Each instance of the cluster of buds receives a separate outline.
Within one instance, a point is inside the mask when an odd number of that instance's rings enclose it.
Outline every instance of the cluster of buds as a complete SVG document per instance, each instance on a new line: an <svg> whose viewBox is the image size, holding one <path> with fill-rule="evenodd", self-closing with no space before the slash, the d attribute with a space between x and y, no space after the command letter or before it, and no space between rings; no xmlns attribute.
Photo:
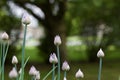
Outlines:
<svg viewBox="0 0 120 80"><path fill-rule="evenodd" d="M16 56L13 56L12 59L12 64L16 66L14 67L13 68L9 73L9 77L12 79L19 77L18 76L17 68L16 65L18 64L18 60Z"/></svg>
<svg viewBox="0 0 120 80"><path fill-rule="evenodd" d="M40 72L33 66L32 66L29 71L29 75L31 76L36 80L40 80Z"/></svg>
<svg viewBox="0 0 120 80"><path fill-rule="evenodd" d="M14 66L10 72L9 71L9 76L11 79L15 79L18 80L19 75L18 76L17 68L18 60L16 56L13 56L12 59L12 63ZM35 80L40 80L40 72L36 70L37 69L33 66L32 66L29 72L29 76L30 75L35 77ZM22 23L26 25L30 24L31 20L30 22L30 18L27 13L24 13L22 19ZM8 34L7 34L5 31L2 35L1 39L4 41L8 40L9 38ZM22 73L22 69L20 68L19 74L20 74ZM1 79L5 80L3 78ZM1 76L3 77L5 76ZM22 65L22 67L23 67L23 66ZM4 68L4 67L3 66L3 68ZM19 77L19 79L20 79L20 78Z"/></svg>
<svg viewBox="0 0 120 80"><path fill-rule="evenodd" d="M16 66L15 67L14 66L10 72L9 71L9 76L11 79L15 79L19 76L17 70L16 65L18 64L18 60L16 56L13 56L12 60L12 64ZM29 71L29 75L33 77L31 78L34 78L36 80L40 80L40 72L33 66L32 66ZM24 13L22 19L22 23L26 25L30 24L31 21L29 15L28 17L28 13ZM50 63L55 64L59 62L58 60L59 60L59 56L58 59L56 55L55 53L51 53L50 58L49 56L49 61ZM64 61L62 65L62 70L65 71L65 72L70 70L70 67L67 61ZM62 43L61 40L60 36L58 35L56 35L54 39L54 43L57 47L58 46ZM82 71L81 70L80 68L76 73L75 76L77 79L85 77L84 76L84 75ZM4 41L8 40L9 38L8 34L5 32L2 34L2 38L0 38ZM100 58L104 57L104 51L103 53L102 49L100 49L97 54L97 57ZM67 80L66 76L64 76L63 80ZM21 74L21 70L20 68L19 74Z"/></svg>
<svg viewBox="0 0 120 80"><path fill-rule="evenodd" d="M49 60L49 62L54 64L58 63L58 61L57 57L55 53L51 53Z"/></svg>
<svg viewBox="0 0 120 80"><path fill-rule="evenodd" d="M13 56L12 59L12 64L16 66L14 67L13 68L9 73L9 77L12 79L15 79L19 76L16 68L18 67L16 65L18 64L18 60L16 56ZM29 75L31 76L36 80L40 80L40 72L33 66L32 66L29 71ZM19 74L21 74L21 70L23 69L20 69L19 72Z"/></svg>

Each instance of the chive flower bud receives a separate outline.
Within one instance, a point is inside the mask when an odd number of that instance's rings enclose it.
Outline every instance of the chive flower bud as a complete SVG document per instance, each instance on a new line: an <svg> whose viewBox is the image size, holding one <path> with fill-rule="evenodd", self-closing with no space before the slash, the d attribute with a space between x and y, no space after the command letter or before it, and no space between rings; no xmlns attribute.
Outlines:
<svg viewBox="0 0 120 80"><path fill-rule="evenodd" d="M32 66L29 71L29 75L34 76L36 76L36 72L37 72L36 68L33 66Z"/></svg>
<svg viewBox="0 0 120 80"><path fill-rule="evenodd" d="M58 63L58 61L57 57L55 53L54 53L50 55L49 62L52 63Z"/></svg>
<svg viewBox="0 0 120 80"><path fill-rule="evenodd" d="M54 39L54 44L56 45L60 45L62 43L61 40L61 39L59 35L56 35Z"/></svg>
<svg viewBox="0 0 120 80"><path fill-rule="evenodd" d="M27 25L30 24L31 21L29 16L28 13L24 13L22 17L22 23Z"/></svg>
<svg viewBox="0 0 120 80"><path fill-rule="evenodd" d="M75 77L78 78L83 78L84 76L83 72L79 69L76 73Z"/></svg>
<svg viewBox="0 0 120 80"><path fill-rule="evenodd" d="M70 69L70 67L67 61L64 61L62 65L62 70L65 71L69 71Z"/></svg>
<svg viewBox="0 0 120 80"><path fill-rule="evenodd" d="M36 80L40 80L40 72L38 71L36 71L36 75L35 78Z"/></svg>
<svg viewBox="0 0 120 80"><path fill-rule="evenodd" d="M67 78L65 76L63 80L67 80Z"/></svg>
<svg viewBox="0 0 120 80"><path fill-rule="evenodd" d="M100 58L104 57L104 51L103 53L102 49L100 49L97 54L97 57Z"/></svg>
<svg viewBox="0 0 120 80"><path fill-rule="evenodd" d="M18 62L18 60L16 56L13 56L12 59L12 64L17 64Z"/></svg>
<svg viewBox="0 0 120 80"><path fill-rule="evenodd" d="M7 34L5 31L2 35L1 39L4 40L8 40L9 38L8 34Z"/></svg>
<svg viewBox="0 0 120 80"><path fill-rule="evenodd" d="M13 69L10 71L9 76L11 79L16 78L17 78L18 74L16 69L15 68L14 66Z"/></svg>

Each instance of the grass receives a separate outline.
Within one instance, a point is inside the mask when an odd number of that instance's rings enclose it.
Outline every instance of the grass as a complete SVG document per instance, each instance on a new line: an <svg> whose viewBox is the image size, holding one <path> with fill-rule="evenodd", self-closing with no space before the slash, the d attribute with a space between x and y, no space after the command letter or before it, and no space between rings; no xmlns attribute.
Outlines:
<svg viewBox="0 0 120 80"><path fill-rule="evenodd" d="M97 61L95 63L91 63L83 62L76 63L76 61L81 60L87 60L87 54L85 52L85 47L84 45L82 46L75 46L77 47L72 46L68 46L67 49L69 50L68 54L68 58L71 60L73 60L73 62L70 62L68 61L70 65L71 69L68 73L67 79L70 80L76 80L75 78L75 74L78 69L80 68L83 72L85 76L82 80L97 80L98 72L98 65L99 65ZM120 57L119 52L119 48L113 48L115 49L108 48L105 52L106 57L105 55L104 59L102 72L102 80L118 80L118 79L120 75L120 67L119 69L120 64L119 61ZM41 75L41 79L51 70L52 66L51 64L41 64L42 60L43 62L44 60L41 56L37 56L41 54L36 53L38 52L37 48L32 47L30 48L26 48L26 57L30 56L30 60L28 61L37 62L37 64L35 63L30 64L28 63L26 68L25 71L26 69L25 75L26 79L24 80L30 80L30 75L29 77L28 72L30 68L32 65L36 66L36 68L40 71ZM12 66L5 65L8 66L5 69L7 72L5 79L6 78L5 80L11 80L8 77L8 73L12 67ZM47 80L51 80L51 74L47 79ZM19 59L21 59L20 57L22 56L18 55ZM62 71L62 75L61 80L63 77L63 73Z"/></svg>
<svg viewBox="0 0 120 80"><path fill-rule="evenodd" d="M83 72L85 76L82 80L97 80L98 72L98 64L97 60L96 63L92 63L82 62L76 63L76 61L87 61L87 55L85 51L86 49L86 45L82 45L84 44L80 45L72 46L67 46L68 54L67 52L68 57L67 57L69 61L68 61L70 64L71 69L68 73L67 79L70 80L76 80L75 78L75 74L78 69L79 69L80 67ZM120 75L120 68L119 70L120 62L119 64L120 57L119 48L118 48L113 45L111 45L111 47L110 45L106 51L105 49L105 57L103 61L104 61L103 63L102 76L102 80L118 80L118 79ZM41 52L38 53L39 50L37 48L33 47L27 47L25 50L25 54L26 58L30 56L30 60L28 61L32 62L36 62L31 64L28 63L26 69L25 74L26 80L30 80L30 75L29 77L28 72L31 66L32 65L36 66L37 69L40 70L41 76L42 79L48 72L52 67L52 65L48 64L44 64L43 61L44 63L44 59L41 55ZM5 78L7 78L4 80L11 80L8 77L8 73L12 68L12 66L6 65L6 69L5 67L6 73L7 73ZM21 54L18 54L17 56L20 61L21 58ZM47 80L51 80L51 76L49 76ZM77 37L76 40L79 40ZM63 77L63 73L62 71L62 75ZM72 61L74 62L71 62Z"/></svg>
<svg viewBox="0 0 120 80"><path fill-rule="evenodd" d="M71 69L68 73L67 79L70 80L76 80L75 78L75 74L79 68L82 70L85 76L83 79L80 80L97 80L98 70L98 63L72 63L74 62L70 63L70 65ZM118 80L118 79L120 75L120 68L119 70L120 63L118 62L103 62L102 76L102 80ZM48 64L37 64L35 65L38 70L40 70L41 76L41 80L42 80L42 79L52 67L52 65ZM30 80L30 76L28 74L29 69L31 65L28 65L25 70L26 70L26 77L25 75L26 79L24 80ZM10 71L11 67L12 66L7 66L6 69L8 71ZM8 78L8 74L6 74L6 79L4 80L11 80L9 79ZM47 79L47 80L51 80L51 74ZM62 77L60 78L63 78L63 73L62 71Z"/></svg>
<svg viewBox="0 0 120 80"><path fill-rule="evenodd" d="M29 61L32 62L40 63L44 62L44 58L40 56L42 55L40 53L42 52L38 52L40 51L35 47L27 47L25 50L25 58L28 59L26 58L30 57ZM20 52L17 56L20 61L21 59L21 54Z"/></svg>
<svg viewBox="0 0 120 80"><path fill-rule="evenodd" d="M72 37L68 37L67 40L67 52L68 50L67 54L66 52L68 60L75 61L79 61L80 60L84 61L88 61L88 57L86 51L87 46L86 45L82 43L82 39L80 37L76 36ZM39 50L35 47L29 47L27 46L25 50L25 56L26 58L30 56L30 60L29 61L33 62L37 62L41 63L44 62L44 58L42 56L43 53L38 51L41 51ZM108 60L116 60L120 59L119 50L120 52L119 48L114 46L115 45L111 45L104 51L105 53L105 59ZM20 61L21 58L21 51L17 56ZM72 45L68 44L71 43L72 43ZM17 47L20 48L20 47L21 46Z"/></svg>

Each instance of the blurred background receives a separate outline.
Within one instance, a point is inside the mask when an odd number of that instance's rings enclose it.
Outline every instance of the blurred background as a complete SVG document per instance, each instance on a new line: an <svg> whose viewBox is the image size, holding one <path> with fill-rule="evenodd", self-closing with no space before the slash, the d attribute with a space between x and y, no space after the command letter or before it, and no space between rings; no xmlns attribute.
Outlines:
<svg viewBox="0 0 120 80"><path fill-rule="evenodd" d="M75 74L79 67L80 68L81 68L85 76L82 80L95 80L97 79L98 67L99 60L96 56L97 52L101 47L105 53L104 62L103 61L102 79L105 80L120 80L120 68L119 70L120 62L120 48L119 50L120 44L120 35L119 37L120 31L120 0L1 0L0 3L0 36L5 31L9 34L10 38L10 46L9 51L6 62L6 72L8 71L9 72L12 68L11 60L13 55L17 56L19 60L21 60L21 48L23 36L23 29L24 27L21 22L21 18L23 13L26 12L30 15L31 20L31 24L28 26L27 33L26 49L25 54L26 58L30 56L30 58L26 68L26 80L30 80L28 73L29 70L31 66L32 65L36 66L36 68L40 70L41 74L41 78L43 78L51 68L51 64L48 62L49 56L51 53L56 52L56 48L53 42L54 40L54 36L59 35L60 35L62 40L62 44L60 47L61 61L67 60L71 67L71 69L68 73L68 77L67 75L68 80L75 80ZM10 80L8 78L8 74L6 74L6 80ZM51 76L49 76L48 80L51 80ZM19 63L18 67L19 65L20 67L20 62Z"/></svg>

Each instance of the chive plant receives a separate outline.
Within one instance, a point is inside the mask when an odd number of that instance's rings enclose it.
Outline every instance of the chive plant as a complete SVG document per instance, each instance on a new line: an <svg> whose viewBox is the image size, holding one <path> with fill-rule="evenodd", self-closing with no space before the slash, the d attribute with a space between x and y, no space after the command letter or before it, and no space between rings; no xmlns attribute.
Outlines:
<svg viewBox="0 0 120 80"><path fill-rule="evenodd" d="M70 67L67 61L64 61L62 65L62 69L64 72L64 78L67 78L67 71L71 70L70 69Z"/></svg>
<svg viewBox="0 0 120 80"><path fill-rule="evenodd" d="M5 70L4 72L5 62L6 58L9 46L9 37L7 33L5 31L2 35L1 40L2 38L1 43L1 48L0 61L1 59L0 64L0 79L3 80L4 80L4 74Z"/></svg>
<svg viewBox="0 0 120 80"><path fill-rule="evenodd" d="M60 80L60 54L59 47L61 44L61 39L59 35L56 35L54 39L54 44L56 45L57 51L58 63L58 80Z"/></svg>
<svg viewBox="0 0 120 80"><path fill-rule="evenodd" d="M99 67L98 76L98 80L101 80L101 76L102 66L102 59L104 56L104 51L103 53L102 49L100 49L97 54L97 56L99 59Z"/></svg>
<svg viewBox="0 0 120 80"><path fill-rule="evenodd" d="M52 76L52 80L56 79L55 78L55 72L54 67L55 69L55 64L59 62L58 61L57 57L55 53L53 53L50 55L49 62L53 64L53 68L51 69L53 69Z"/></svg>
<svg viewBox="0 0 120 80"><path fill-rule="evenodd" d="M22 60L21 58L22 62L21 67L22 68L21 79L22 80L24 80L24 66L25 54L25 47L26 39L27 27L30 23L30 18L27 13L24 13L22 18L22 22L24 25L24 35L23 39L22 52Z"/></svg>
<svg viewBox="0 0 120 80"><path fill-rule="evenodd" d="M26 65L27 61L28 63L29 57L25 62L25 48L26 38L27 28L30 23L31 22L29 17L27 13L23 14L22 20L22 24L24 25L24 34L23 38L22 51L21 67L19 73L19 74L18 76L17 67L18 61L16 56L13 56L12 61L12 63L14 66L10 72L9 73L9 77L14 80L25 80L24 75L24 69ZM56 47L57 51L57 57L55 53L53 53L50 55L49 62L52 63L52 68L46 75L42 80L46 80L48 76L52 73L52 80L56 80L55 69L57 68L57 80L60 80L60 76L61 78L60 73L60 53L59 49L62 42L61 43L61 39L59 35L56 35L54 39L54 43ZM4 74L5 62L9 46L9 37L7 33L5 31L2 35L1 41L0 45L1 44L0 62L0 80L5 80L4 78ZM40 72L33 66L32 66L29 71L29 75L31 76L31 80L40 80ZM98 76L98 80L101 80L102 63L102 59L104 56L104 51L103 53L102 49L100 49L97 54L97 56L99 59L99 67ZM67 61L64 61L62 65L62 69L64 72L64 78L62 79L67 80L67 71L71 70L70 69L70 67ZM75 76L77 80L79 80L84 77L84 76L83 72L79 69L76 73ZM57 66L56 65L57 63Z"/></svg>

